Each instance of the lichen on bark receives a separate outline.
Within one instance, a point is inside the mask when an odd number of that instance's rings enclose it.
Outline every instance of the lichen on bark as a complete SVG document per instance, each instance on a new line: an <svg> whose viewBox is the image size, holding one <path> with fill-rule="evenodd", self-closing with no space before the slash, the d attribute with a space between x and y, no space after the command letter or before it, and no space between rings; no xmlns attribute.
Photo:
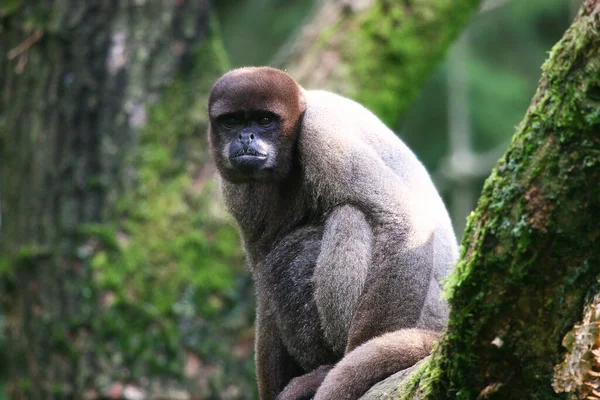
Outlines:
<svg viewBox="0 0 600 400"><path fill-rule="evenodd" d="M577 324L564 336L563 345L566 350L564 361L555 367L554 376L552 386L557 393L563 392L572 393L572 399L582 399L595 400L600 398L600 353L600 291L586 305L581 323Z"/></svg>

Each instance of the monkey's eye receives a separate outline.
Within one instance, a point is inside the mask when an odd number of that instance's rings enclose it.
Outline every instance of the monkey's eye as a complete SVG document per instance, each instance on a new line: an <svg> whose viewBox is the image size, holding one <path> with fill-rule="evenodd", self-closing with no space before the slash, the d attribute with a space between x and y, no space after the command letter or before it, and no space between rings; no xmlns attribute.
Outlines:
<svg viewBox="0 0 600 400"><path fill-rule="evenodd" d="M234 127L240 124L241 122L240 118L236 116L232 115L230 115L222 118L221 122L227 127L232 128L230 127Z"/></svg>
<svg viewBox="0 0 600 400"><path fill-rule="evenodd" d="M264 116L258 119L258 124L264 126L270 125L272 122L272 118L267 116Z"/></svg>

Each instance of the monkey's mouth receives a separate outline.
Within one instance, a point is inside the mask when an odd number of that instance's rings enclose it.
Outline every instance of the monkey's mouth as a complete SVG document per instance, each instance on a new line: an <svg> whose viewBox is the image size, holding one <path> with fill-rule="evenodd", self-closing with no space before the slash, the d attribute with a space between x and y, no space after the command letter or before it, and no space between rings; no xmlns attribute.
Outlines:
<svg viewBox="0 0 600 400"><path fill-rule="evenodd" d="M267 162L268 158L267 154L262 153L255 149L250 147L246 147L238 150L234 152L230 155L230 161L233 167L238 170L246 172L252 173L264 167Z"/></svg>
<svg viewBox="0 0 600 400"><path fill-rule="evenodd" d="M232 154L231 158L237 158L247 156L261 158L265 158L268 156L265 154L261 153L254 149L250 148L243 148Z"/></svg>

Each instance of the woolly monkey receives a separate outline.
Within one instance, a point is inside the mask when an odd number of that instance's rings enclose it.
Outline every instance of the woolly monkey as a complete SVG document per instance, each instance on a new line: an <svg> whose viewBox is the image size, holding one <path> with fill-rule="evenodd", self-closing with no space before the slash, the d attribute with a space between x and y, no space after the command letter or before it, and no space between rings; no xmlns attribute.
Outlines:
<svg viewBox="0 0 600 400"><path fill-rule="evenodd" d="M260 399L302 399L356 399L375 383L393 373L410 366L428 354L435 339L447 320L447 307L440 297L440 279L446 276L457 257L456 241L446 209L426 170L407 146L372 113L352 100L324 91L306 91L285 72L266 67L233 69L215 83L209 98L209 139L214 158L221 176L224 199L240 230L248 263L253 273L258 300L257 319L256 362Z"/></svg>

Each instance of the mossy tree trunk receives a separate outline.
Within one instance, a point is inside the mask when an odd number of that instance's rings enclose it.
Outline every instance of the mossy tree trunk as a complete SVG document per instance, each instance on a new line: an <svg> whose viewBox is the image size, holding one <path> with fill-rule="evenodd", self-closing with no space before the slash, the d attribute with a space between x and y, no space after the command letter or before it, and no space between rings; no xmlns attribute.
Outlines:
<svg viewBox="0 0 600 400"><path fill-rule="evenodd" d="M417 366L411 375L391 379L374 390L364 398L449 399L597 399L600 388L598 373L600 365L599 303L600 247L600 0L586 0L573 24L553 50L544 66L539 88L508 150L485 184L478 206L469 219L458 265L448 283L448 294L451 310L448 330L430 359Z"/></svg>
<svg viewBox="0 0 600 400"><path fill-rule="evenodd" d="M214 191L204 136L205 99L213 79L225 69L223 52L210 24L208 0L187 0L162 2L110 1L39 1L17 0L0 4L0 187L2 198L2 235L0 245L0 281L6 336L3 351L7 359L9 395L12 399L112 398L159 395L168 398L191 395L207 397L218 383L229 384L219 360L208 360L206 354L219 354L216 347L231 345L212 331L226 332L251 323L221 316L232 311L234 265L240 265L235 232L213 203ZM251 335L239 344L238 359L249 359ZM212 326L205 318L217 315L225 322ZM249 364L236 360L237 368L251 371Z"/></svg>
<svg viewBox="0 0 600 400"><path fill-rule="evenodd" d="M481 0L358 0L354 1L338 0L320 0L313 21L306 26L290 46L286 46L274 60L275 66L284 67L308 89L326 89L351 97L367 107L381 118L390 126L395 126L408 106L413 101L436 66L442 61L449 46L457 37L480 6Z"/></svg>

